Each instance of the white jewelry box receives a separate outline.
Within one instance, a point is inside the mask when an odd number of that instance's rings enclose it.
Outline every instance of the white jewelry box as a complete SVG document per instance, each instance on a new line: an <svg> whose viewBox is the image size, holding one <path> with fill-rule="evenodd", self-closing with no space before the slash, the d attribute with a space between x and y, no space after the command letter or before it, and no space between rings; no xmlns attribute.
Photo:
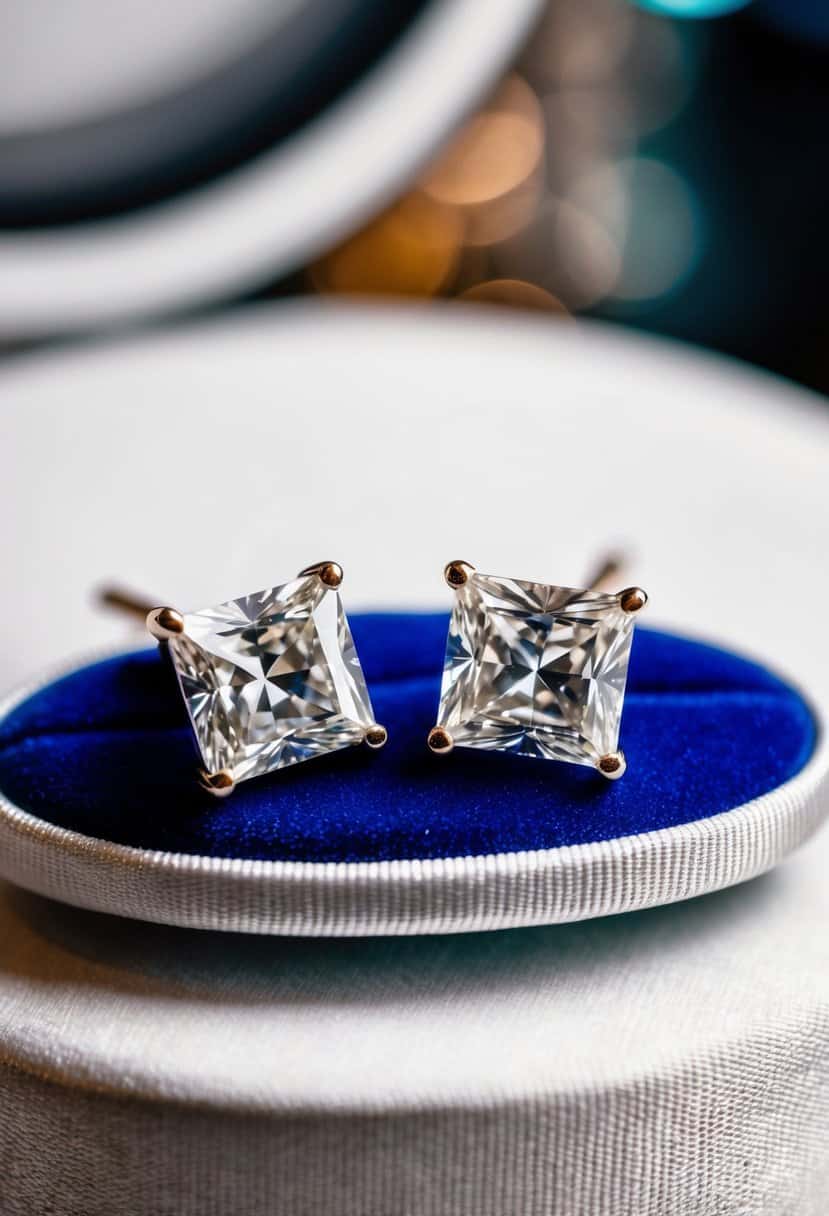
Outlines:
<svg viewBox="0 0 829 1216"><path fill-rule="evenodd" d="M3 888L0 987L0 1150L9 1212L252 1212L351 1213L656 1212L821 1213L827 1173L827 1048L824 844L822 837L770 876L699 900L576 924L404 940L306 941L214 934L106 918ZM659 618L687 631L729 638L806 687L821 722L829 683L829 666L793 601L822 602L827 521L824 474L829 424L816 402L768 377L639 337L477 313L348 311L299 307L99 351L31 358L6 372L1 395L17 458L0 487L0 511L18 521L5 560L9 587L43 587L24 615L4 610L0 658L10 682L94 643L119 643L121 624L98 618L84 597L103 571L193 603L210 602L216 587L266 585L275 561L298 570L311 550L335 554L368 603L434 605L441 581L429 519L440 510L447 549L519 573L538 567L539 532L516 524L545 517L547 452L590 435L591 492L584 493L584 463L560 462L555 491L579 506L578 527L551 537L551 576L581 567L613 531L635 538ZM814 782L809 800L786 789L744 812L770 865L810 832L825 812L823 742L798 780ZM46 854L33 831L26 846L39 871L16 875L30 885L64 882L69 853L104 897L120 858L95 842ZM623 842L606 852L606 894L592 893L590 911L608 912L607 889L643 895ZM223 504L220 455L235 448L249 490L243 532ZM698 892L706 829L692 824L680 835L697 843L667 880L674 898ZM273 490L267 434L292 416L304 421ZM452 476L460 456L506 509L474 513L469 480ZM339 491L333 512L320 494L292 517L278 506L299 503L312 453L317 483ZM733 835L706 856L740 879L746 855ZM597 850L569 855L570 874L587 899ZM185 569L181 533L169 535L167 501L177 494L189 526ZM151 857L131 871L137 899L155 895ZM161 442L152 421L160 399L179 402ZM250 865L248 907L273 911ZM406 579L391 578L384 553L406 554ZM217 477L186 480L181 452ZM535 444L517 451L506 440L531 428ZM191 892L213 879L194 863ZM248 404L240 436L239 386ZM629 487L620 522L618 485ZM355 513L372 525L355 532Z"/></svg>

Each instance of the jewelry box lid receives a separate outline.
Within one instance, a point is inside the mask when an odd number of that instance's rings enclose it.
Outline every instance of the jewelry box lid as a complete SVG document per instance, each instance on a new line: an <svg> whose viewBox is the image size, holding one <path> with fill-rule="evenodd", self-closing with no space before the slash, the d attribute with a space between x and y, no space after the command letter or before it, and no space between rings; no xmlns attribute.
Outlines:
<svg viewBox="0 0 829 1216"><path fill-rule="evenodd" d="M196 0L157 12L143 4L112 6L89 0L72 22L51 26L30 4L13 3L7 14L6 71L0 75L0 336L17 337L106 327L126 319L154 315L247 291L296 269L352 231L395 196L496 80L542 6L539 0L408 0L390 6L380 0L249 0L232 5Z"/></svg>
<svg viewBox="0 0 829 1216"><path fill-rule="evenodd" d="M0 390L17 457L0 486L0 511L16 521L6 544L6 582L25 596L25 614L7 596L1 606L0 659L7 688L46 666L74 667L65 657L96 644L130 648L119 621L100 618L88 600L91 586L111 575L187 606L213 602L303 567L320 554L335 555L345 568L350 612L368 604L410 609L438 608L446 591L439 574L445 559L460 553L493 570L570 582L607 539L633 539L639 556L635 576L649 587L653 623L735 648L804 691L818 737L810 758L780 786L714 815L701 814L663 832L611 835L561 847L361 861L285 862L138 850L66 831L7 803L2 814L4 872L19 882L75 902L185 923L295 933L424 932L574 919L684 898L743 880L777 863L816 829L827 813L824 719L829 687L829 658L798 623L796 597L781 597L781 586L821 603L829 577L816 557L828 542L824 476L829 425L820 402L772 378L680 347L587 324L578 327L531 320L504 333L499 317L464 311L348 309L306 305L258 310L225 322L80 352L32 356L6 371ZM178 401L160 445L147 411L160 398ZM245 383L244 428L235 404ZM434 513L442 520L436 553ZM170 531L171 503L181 524ZM775 742L758 734L758 750ZM677 763L675 782L689 780Z"/></svg>

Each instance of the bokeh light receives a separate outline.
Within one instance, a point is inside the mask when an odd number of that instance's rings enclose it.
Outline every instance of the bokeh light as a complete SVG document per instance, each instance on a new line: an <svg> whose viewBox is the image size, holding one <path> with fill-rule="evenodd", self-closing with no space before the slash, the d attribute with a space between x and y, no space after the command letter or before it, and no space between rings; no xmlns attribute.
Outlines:
<svg viewBox="0 0 829 1216"><path fill-rule="evenodd" d="M461 292L459 298L466 301L520 308L552 313L565 317L570 315L562 302L549 292L532 283L516 279L495 279L479 283Z"/></svg>
<svg viewBox="0 0 829 1216"><path fill-rule="evenodd" d="M584 130L585 138L600 133L607 142L641 137L663 128L680 112L688 97L692 83L690 65L676 26L643 13L637 24L637 38L627 49L621 72L607 78L586 83L572 83L550 95L548 102L551 124L564 115ZM631 89L628 83L630 76L636 78L637 88Z"/></svg>
<svg viewBox="0 0 829 1216"><path fill-rule="evenodd" d="M509 193L526 181L537 169L543 152L544 140L543 114L536 95L521 77L514 75L507 80L487 106L468 123L420 183L424 192L439 202L460 206L478 206Z"/></svg>
<svg viewBox="0 0 829 1216"><path fill-rule="evenodd" d="M462 209L464 223L464 241L466 245L487 246L511 236L527 224L537 208L543 189L544 116L538 98L526 82L517 75L511 75L484 109L471 120L421 181L421 189L435 201Z"/></svg>
<svg viewBox="0 0 829 1216"><path fill-rule="evenodd" d="M599 306L641 308L678 288L693 268L699 247L699 221L689 185L660 160L641 154L641 142L679 114L694 84L685 46L674 24L621 0L555 0L532 42L520 73L511 74L428 168L412 193L312 269L311 282L320 291L430 296L449 295L468 301L538 309L563 316Z"/></svg>
<svg viewBox="0 0 829 1216"><path fill-rule="evenodd" d="M556 207L553 237L557 257L559 289L563 299L571 308L580 310L593 305L608 297L617 285L621 271L622 259L620 245L602 223L588 212L565 200L561 200Z"/></svg>
<svg viewBox="0 0 829 1216"><path fill-rule="evenodd" d="M689 187L677 173L661 162L652 158L632 157L599 167L576 183L570 193L570 201L581 212L590 215L604 230L622 254L618 277L609 294L618 300L633 302L657 299L676 289L694 267L699 253L700 239L698 215Z"/></svg>
<svg viewBox="0 0 829 1216"><path fill-rule="evenodd" d="M463 231L463 223L457 209L443 205L422 194L416 192L407 196L365 229L311 267L310 274L312 284L320 291L359 294L430 296L439 291L452 274L457 264Z"/></svg>
<svg viewBox="0 0 829 1216"><path fill-rule="evenodd" d="M635 0L639 5L646 9L675 17L688 18L707 18L725 15L747 6L751 0Z"/></svg>
<svg viewBox="0 0 829 1216"><path fill-rule="evenodd" d="M563 87L586 87L606 81L615 74L635 38L638 16L626 0L556 0L549 8L541 25L533 39L527 54L527 70L529 77L543 91Z"/></svg>

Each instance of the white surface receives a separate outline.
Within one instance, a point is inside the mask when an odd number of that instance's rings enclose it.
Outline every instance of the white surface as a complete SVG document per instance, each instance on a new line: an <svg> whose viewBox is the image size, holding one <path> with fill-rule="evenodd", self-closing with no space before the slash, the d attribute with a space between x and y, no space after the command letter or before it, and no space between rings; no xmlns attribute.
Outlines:
<svg viewBox="0 0 829 1216"><path fill-rule="evenodd" d="M823 1216L829 1173L829 894L827 835L757 882L680 905L572 925L457 937L329 942L232 937L115 921L0 888L0 1161L9 1215L113 1216L219 1216L291 1211L291 1216L586 1216ZM310 307L133 347L22 362L3 378L3 517L16 525L4 541L3 666L18 675L62 650L118 633L82 605L88 582L110 570L196 603L247 588L327 552L345 563L349 601L440 603L443 558L459 554L517 575L573 579L606 538L634 538L641 556L634 575L652 591L653 618L737 641L801 675L826 698L829 654L815 642L829 585L826 469L829 426L820 403L774 380L687 351L622 334L483 314L324 314ZM233 442L239 426L257 432L249 541L235 550L231 522L219 512L217 482L245 471ZM174 527L166 500L187 486L200 527ZM584 523L577 537L555 526L576 501ZM390 555L403 553L406 573L390 578ZM486 508L496 493L513 508L501 514Z"/></svg>
<svg viewBox="0 0 829 1216"><path fill-rule="evenodd" d="M442 0L431 5L374 70L329 110L291 140L198 191L153 208L93 225L0 236L0 335L28 335L111 325L124 319L170 310L204 299L227 296L292 270L335 242L394 197L497 78L542 6L540 0Z"/></svg>
<svg viewBox="0 0 829 1216"><path fill-rule="evenodd" d="M297 6L302 0L176 0L175 4L147 3L141 0L64 0L4 0L0 22L0 136L94 119L143 104L185 86L249 49Z"/></svg>
<svg viewBox="0 0 829 1216"><path fill-rule="evenodd" d="M829 690L829 651L816 644L809 616L829 592L828 410L820 400L772 378L683 347L589 324L571 325L458 307L347 310L310 303L258 312L176 334L18 360L0 374L0 507L4 590L0 603L0 688L6 689L81 650L117 643L130 635L121 619L93 608L92 588L112 578L187 610L276 582L322 556L344 564L346 606L449 607L441 566L454 555L503 574L576 584L607 544L625 543L635 552L630 577L650 590L649 620L738 644L820 693Z"/></svg>

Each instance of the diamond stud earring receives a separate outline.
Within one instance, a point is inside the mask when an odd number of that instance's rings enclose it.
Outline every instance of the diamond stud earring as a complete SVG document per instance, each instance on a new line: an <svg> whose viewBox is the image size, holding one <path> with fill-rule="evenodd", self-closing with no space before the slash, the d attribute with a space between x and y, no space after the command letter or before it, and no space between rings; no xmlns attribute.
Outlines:
<svg viewBox="0 0 829 1216"><path fill-rule="evenodd" d="M494 750L593 767L610 780L622 777L627 763L618 741L635 615L647 604L647 594L632 586L614 595L596 589L580 590L480 574L466 562L452 561L443 573L455 596L446 649L438 719L427 740L436 754L446 754L455 746ZM602 572L601 580L617 566L611 561Z"/></svg>
<svg viewBox="0 0 829 1216"><path fill-rule="evenodd" d="M203 762L201 785L213 795L226 797L239 782L365 741L370 748L381 748L387 739L386 729L375 722L367 687L340 597L342 570L335 562L321 562L302 571L290 582L207 609L185 614L169 606L152 608L146 616L147 629L169 652ZM136 612L140 605L119 591L105 591L101 597L110 604Z"/></svg>

